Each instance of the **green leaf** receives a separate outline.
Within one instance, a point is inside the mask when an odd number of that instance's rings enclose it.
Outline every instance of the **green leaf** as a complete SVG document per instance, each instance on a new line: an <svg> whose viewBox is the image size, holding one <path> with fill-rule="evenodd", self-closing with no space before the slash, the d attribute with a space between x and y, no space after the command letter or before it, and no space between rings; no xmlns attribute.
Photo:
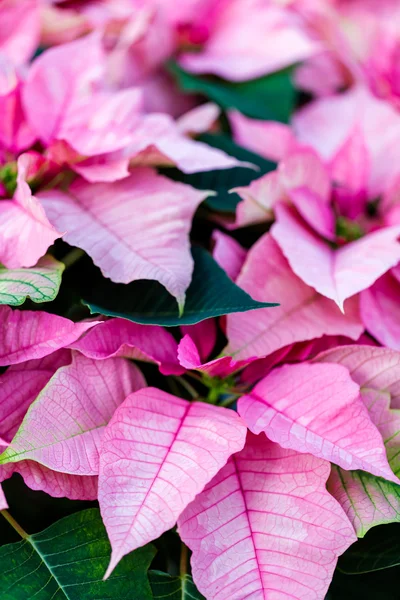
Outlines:
<svg viewBox="0 0 400 600"><path fill-rule="evenodd" d="M246 186L252 181L275 169L276 164L234 143L228 136L219 134L203 134L197 139L209 145L222 150L228 154L242 161L254 164L258 170L241 167L223 170L209 171L191 174L185 174L176 169L164 169L164 173L171 178L189 184L198 189L209 189L216 192L216 196L209 196L203 203L213 210L223 212L235 212L237 204L242 199L235 193L228 193L232 188Z"/></svg>
<svg viewBox="0 0 400 600"><path fill-rule="evenodd" d="M362 574L392 568L400 565L400 524L393 524L374 528L361 540L352 545L343 556L339 559L339 568L341 572L348 574Z"/></svg>
<svg viewBox="0 0 400 600"><path fill-rule="evenodd" d="M190 575L179 576L173 577L166 573L158 571L149 571L149 578L153 594L154 600L161 600L165 599L172 600L204 600L204 598L197 589Z"/></svg>
<svg viewBox="0 0 400 600"><path fill-rule="evenodd" d="M98 509L91 509L74 514L59 521L39 534L29 536L20 542L0 547L0 561L2 570L0 578L0 600L134 600L151 600L152 596L147 574L148 569L155 554L155 549L150 544L130 554L124 558L107 581L102 581L110 556L110 545Z"/></svg>
<svg viewBox="0 0 400 600"><path fill-rule="evenodd" d="M259 78L241 82L230 82L214 76L203 76L195 75L184 70L176 63L169 63L169 70L174 76L180 89L189 93L198 93L203 95L225 109L235 109L252 118L262 120L273 120L287 123L293 111L296 99L296 92L291 78L292 68L287 69Z"/></svg>
<svg viewBox="0 0 400 600"><path fill-rule="evenodd" d="M83 293L83 301L89 308L92 314L99 313L110 316L122 317L138 323L168 326L176 326L193 324L209 318L236 312L242 312L262 308L276 306L276 304L258 302L252 299L247 293L232 282L207 251L201 248L193 247L192 252L195 264L192 281L187 292L183 315L179 317L176 300L157 282L151 281L137 281L127 285L113 283L109 280L102 277L98 270L86 278L87 286Z"/></svg>
<svg viewBox="0 0 400 600"><path fill-rule="evenodd" d="M35 267L29 268L7 269L0 264L0 304L6 304L12 306L17 306L23 304L28 297L35 303L49 302L55 299L58 293L61 282L62 274L65 267L63 263L58 261L50 256L46 256L39 261Z"/></svg>

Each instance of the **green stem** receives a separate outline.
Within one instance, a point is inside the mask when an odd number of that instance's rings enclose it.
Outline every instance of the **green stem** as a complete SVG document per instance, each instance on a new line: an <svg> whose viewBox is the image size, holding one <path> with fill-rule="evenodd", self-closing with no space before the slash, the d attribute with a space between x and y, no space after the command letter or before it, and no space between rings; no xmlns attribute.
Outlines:
<svg viewBox="0 0 400 600"><path fill-rule="evenodd" d="M16 532L22 537L20 538L26 539L29 537L27 533L24 530L16 521L7 510L4 510L0 511L2 515Z"/></svg>
<svg viewBox="0 0 400 600"><path fill-rule="evenodd" d="M186 545L182 542L181 544L180 565L180 575L182 579L187 573L188 567L188 562L189 558L188 553L188 549Z"/></svg>
<svg viewBox="0 0 400 600"><path fill-rule="evenodd" d="M65 266L65 270L69 268L78 261L85 255L84 251L78 248L74 248L76 249L71 250L62 260Z"/></svg>
<svg viewBox="0 0 400 600"><path fill-rule="evenodd" d="M199 393L197 392L193 386L182 377L178 376L175 376L175 378L186 390L191 396L193 399L197 399L199 397Z"/></svg>
<svg viewBox="0 0 400 600"><path fill-rule="evenodd" d="M232 405L242 394L236 394L236 393L230 395L218 405L224 407L228 407Z"/></svg>

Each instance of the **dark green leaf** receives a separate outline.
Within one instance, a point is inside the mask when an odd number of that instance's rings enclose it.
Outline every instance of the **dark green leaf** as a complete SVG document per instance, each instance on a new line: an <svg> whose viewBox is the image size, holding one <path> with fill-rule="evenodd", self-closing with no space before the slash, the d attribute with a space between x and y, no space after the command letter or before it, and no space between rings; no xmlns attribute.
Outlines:
<svg viewBox="0 0 400 600"><path fill-rule="evenodd" d="M149 545L134 552L124 558L107 581L102 580L110 558L110 545L98 509L90 509L72 515L61 520L42 532L31 536L20 542L0 547L1 574L0 579L0 600L130 600L134 599L151 600L152 596L147 574L148 569L155 554L155 549Z"/></svg>
<svg viewBox="0 0 400 600"><path fill-rule="evenodd" d="M287 69L259 78L241 82L230 82L214 76L203 76L195 75L184 70L177 63L169 63L169 70L175 76L177 83L181 90L190 93L198 93L203 95L225 109L235 109L254 119L279 121L287 123L293 111L296 98L295 90L291 76L292 69Z"/></svg>
<svg viewBox="0 0 400 600"><path fill-rule="evenodd" d="M364 538L352 545L340 559L338 565L341 572L348 574L361 574L386 569L400 565L400 524L394 522L393 524L376 527L370 530Z"/></svg>
<svg viewBox="0 0 400 600"><path fill-rule="evenodd" d="M275 304L257 302L239 287L235 285L222 269L218 265L207 251L201 248L194 247L192 251L195 265L192 281L187 293L183 316L179 317L176 300L157 282L151 281L137 281L127 285L113 283L109 280L102 277L98 270L86 278L88 284L83 296L84 302L89 308L92 314L97 313L125 318L138 323L168 326L176 326L193 324L209 318L236 312L243 312L260 308L275 306Z"/></svg>
<svg viewBox="0 0 400 600"><path fill-rule="evenodd" d="M237 145L227 135L203 134L198 138L209 145L222 150L228 154L244 162L254 164L259 170L240 167L224 170L218 170L189 174L185 174L176 169L164 169L165 174L174 179L189 184L198 189L214 190L217 196L209 196L204 203L211 209L222 212L235 212L240 197L235 193L228 193L232 188L249 185L251 181L260 177L276 168L276 163L267 160L259 155Z"/></svg>
<svg viewBox="0 0 400 600"><path fill-rule="evenodd" d="M204 598L197 589L190 575L172 577L169 574L158 571L149 571L149 577L154 600L161 600L165 599L172 600L204 600Z"/></svg>

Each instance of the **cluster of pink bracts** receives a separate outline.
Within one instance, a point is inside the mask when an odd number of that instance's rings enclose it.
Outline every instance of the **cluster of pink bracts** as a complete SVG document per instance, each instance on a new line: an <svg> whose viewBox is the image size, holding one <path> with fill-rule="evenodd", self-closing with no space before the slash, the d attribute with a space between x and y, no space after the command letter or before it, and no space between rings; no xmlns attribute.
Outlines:
<svg viewBox="0 0 400 600"><path fill-rule="evenodd" d="M324 600L339 555L374 525L400 520L400 365L400 7L397 0L105 0L94 1L6 0L0 3L0 264L0 297L18 298L21 272L40 297L46 294L35 279L44 273L50 289L64 266L45 253L58 237L86 252L106 277L119 284L147 278L162 283L183 309L193 270L189 235L195 211L209 193L159 175L156 167L173 165L185 173L231 168L242 163L194 138L217 124L219 108L178 92L164 66L172 56L191 73L215 75L239 83L294 65L295 84L314 98L294 114L290 125L253 120L234 110L227 114L237 143L279 164L277 169L236 190L241 198L234 222L221 216L213 218L226 231L214 230L214 257L233 280L256 300L280 303L277 307L227 315L221 325L229 342L222 356L211 359L218 325L213 319L183 328L179 342L163 327L140 325L118 318L75 322L49 313L0 306L0 365L9 367L0 378L0 482L19 472L29 487L73 499L97 499L113 550L108 575L125 554L153 540L177 523L180 536L192 551L193 581L208 600ZM216 404L184 400L148 385L134 360L154 362L165 376L192 373L209 381L234 377L236 389L245 389L235 411ZM266 231L247 252L227 232L256 224Z"/></svg>

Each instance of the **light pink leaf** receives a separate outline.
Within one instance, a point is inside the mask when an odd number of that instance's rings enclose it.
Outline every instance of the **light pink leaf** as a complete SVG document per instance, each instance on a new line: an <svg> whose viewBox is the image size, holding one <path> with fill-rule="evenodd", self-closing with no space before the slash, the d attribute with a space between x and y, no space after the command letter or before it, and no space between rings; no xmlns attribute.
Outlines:
<svg viewBox="0 0 400 600"><path fill-rule="evenodd" d="M211 73L232 81L241 81L256 78L281 69L311 56L317 51L318 47L299 26L289 11L267 4L261 4L255 0L239 0L233 3L224 4L213 26L210 38L201 52L183 54L180 62L184 68L195 73Z"/></svg>
<svg viewBox="0 0 400 600"><path fill-rule="evenodd" d="M398 169L400 129L400 117L398 111L389 102L379 99L364 85L353 85L345 92L317 100L308 104L294 115L292 121L294 132L300 143L310 145L327 161L331 160L346 141L355 127L359 128L363 135L365 145L371 160L368 180L368 196L373 199L380 195L394 175L398 174Z"/></svg>
<svg viewBox="0 0 400 600"><path fill-rule="evenodd" d="M17 431L29 407L59 367L63 366L71 362L71 353L67 350L59 350L42 359L26 361L28 362L10 366L4 374L0 375L0 435L2 439L9 443Z"/></svg>
<svg viewBox="0 0 400 600"><path fill-rule="evenodd" d="M379 390L390 394L391 400L391 408L400 409L400 353L390 349L366 345L351 345L327 350L312 360L318 362L338 363L346 367L351 374L352 379L362 388Z"/></svg>
<svg viewBox="0 0 400 600"><path fill-rule="evenodd" d="M101 37L97 32L75 41L48 49L35 60L30 68L23 92L23 102L28 121L31 127L42 141L46 145L56 138L68 114L90 91L90 85L101 77L104 63L101 45Z"/></svg>
<svg viewBox="0 0 400 600"><path fill-rule="evenodd" d="M59 498L65 497L71 500L83 500L92 501L97 499L98 481L98 476L86 476L72 475L51 470L36 462L29 460L24 460L18 463L3 465L0 466L0 481L4 481L16 473L20 474L27 486L34 490L40 490L54 497Z"/></svg>
<svg viewBox="0 0 400 600"><path fill-rule="evenodd" d="M246 428L235 412L200 402L191 403L154 388L147 388L129 396L116 412L105 431L101 453L99 483L99 501L102 515L112 546L112 557L106 576L110 574L124 555L154 539L173 526L183 510L204 487L226 462L231 454L241 449L245 443Z"/></svg>
<svg viewBox="0 0 400 600"><path fill-rule="evenodd" d="M26 182L26 177L30 162L30 156L25 154L18 157L18 171L16 191L13 200L2 200L0 204L0 262L8 268L33 267L45 253L51 244L62 235L51 225L39 200L31 194L31 190ZM23 230L24 235L20 236Z"/></svg>
<svg viewBox="0 0 400 600"><path fill-rule="evenodd" d="M299 148L283 160L280 164L278 169L282 186L288 191L300 188L306 188L312 193L318 196L323 203L330 204L331 184L329 172L319 155L313 150L309 148Z"/></svg>
<svg viewBox="0 0 400 600"><path fill-rule="evenodd" d="M392 274L388 272L379 279L369 288L364 290L360 296L360 310L361 318L368 332L384 346L396 350L400 350L400 306L398 300L400 296L400 283Z"/></svg>
<svg viewBox="0 0 400 600"><path fill-rule="evenodd" d="M121 358L111 358L98 362L75 353L71 365L60 368L55 374L30 407L18 431L10 444L0 458L0 464L25 460L33 460L53 470L69 474L84 475L98 475L99 450L104 429L117 408L130 392L137 390L145 385L145 380L135 365Z"/></svg>
<svg viewBox="0 0 400 600"><path fill-rule="evenodd" d="M187 508L178 521L180 536L193 552L191 561L194 580L200 591L209 600L236 600L248 598L256 600L290 598L301 600L323 600L333 575L337 559L356 539L350 523L339 505L326 490L325 484L329 474L329 463L312 456L282 449L262 435L256 437L250 433L244 450L230 458L228 463Z"/></svg>
<svg viewBox="0 0 400 600"><path fill-rule="evenodd" d="M246 187L239 187L232 190L237 192L244 200L237 208L236 226L244 226L254 223L272 220L275 207L279 201L294 204L299 212L312 228L329 239L333 239L335 226L333 212L330 205L331 185L328 170L316 153L312 150L299 148L283 160L276 171L271 172L256 180Z"/></svg>
<svg viewBox="0 0 400 600"><path fill-rule="evenodd" d="M235 281L244 263L246 255L246 250L234 239L218 230L214 230L212 236L214 243L213 256L215 260L225 271L232 280Z"/></svg>
<svg viewBox="0 0 400 600"><path fill-rule="evenodd" d="M140 279L158 280L176 298L182 308L184 304L185 292L191 281L193 262L190 252L189 235L193 216L197 208L209 193L197 190L188 185L172 181L150 169L137 169L129 178L110 184L89 184L82 180L72 183L68 195L56 190L40 193L50 220L68 232L64 237L70 244L83 248L101 269L104 275L116 282L127 283ZM138 216L132 220L132 213Z"/></svg>
<svg viewBox="0 0 400 600"><path fill-rule="evenodd" d="M72 344L71 348L77 350L86 356L98 360L102 360L113 357L122 357L149 362L155 362L160 367L160 372L166 375L180 374L184 371L179 364L177 356L178 345L173 336L162 327L147 325L140 325L124 319L115 318L98 324L83 337Z"/></svg>
<svg viewBox="0 0 400 600"><path fill-rule="evenodd" d="M380 479L362 471L346 472L339 468L333 468L328 483L328 489L342 506L351 521L358 536L362 538L371 527L382 524L400 521L400 485ZM364 388L361 393L365 405L373 422L376 426L385 442L386 450L390 466L395 474L400 474L400 411L390 409L390 393L379 390Z"/></svg>
<svg viewBox="0 0 400 600"><path fill-rule="evenodd" d="M221 112L221 110L215 103L209 102L194 108L178 118L176 122L177 128L184 134L199 134L208 131L219 117Z"/></svg>
<svg viewBox="0 0 400 600"><path fill-rule="evenodd" d="M12 62L17 65L21 65L30 60L36 49L39 43L41 19L40 12L41 8L37 0L18 0L18 2L12 1L1 2L0 11L0 20L2 25L0 32L0 53L6 56Z"/></svg>
<svg viewBox="0 0 400 600"><path fill-rule="evenodd" d="M342 314L332 301L325 298L303 283L292 271L275 241L266 233L250 250L243 268L236 283L257 300L272 302L274 298L279 298L280 306L227 316L227 335L229 342L225 352L237 359L255 357L264 357L295 342L300 342L328 335L342 335L355 340L359 338L364 329L359 319L357 300L346 301L346 315Z"/></svg>
<svg viewBox="0 0 400 600"><path fill-rule="evenodd" d="M0 511L8 509L8 504L3 490L0 484Z"/></svg>
<svg viewBox="0 0 400 600"><path fill-rule="evenodd" d="M61 126L56 138L67 141L80 155L89 157L104 154L122 149L129 145L139 124L141 116L142 95L140 88L130 88L111 93L101 92L88 97L71 109Z"/></svg>
<svg viewBox="0 0 400 600"><path fill-rule="evenodd" d="M252 359L248 359L236 361L231 356L225 356L203 363L200 357L199 352L194 342L189 335L185 335L179 343L178 352L179 363L185 368L191 370L197 370L212 377L219 377L224 378L247 365Z"/></svg>
<svg viewBox="0 0 400 600"><path fill-rule="evenodd" d="M228 114L230 123L236 143L270 160L278 162L295 149L297 145L292 129L287 125L272 121L262 121L249 118L237 111L229 111Z"/></svg>
<svg viewBox="0 0 400 600"><path fill-rule="evenodd" d="M302 363L295 365L286 365L274 370L256 385L252 391L238 400L238 411L253 433L264 432L269 438L282 446L301 452L307 452L336 464L347 470L361 469L394 482L399 483L388 465L385 449L381 435L371 420L360 395L360 388L352 379L347 369L341 365L327 363L323 365Z"/></svg>
<svg viewBox="0 0 400 600"><path fill-rule="evenodd" d="M398 263L400 259L399 226L387 228L368 234L364 238L350 243L336 250L312 232L298 216L292 208L279 203L275 210L277 220L272 229L271 234L280 247L295 273L308 285L312 286L321 294L335 301L342 311L345 300L370 286L383 274Z"/></svg>
<svg viewBox="0 0 400 600"><path fill-rule="evenodd" d="M235 192L242 198L242 202L237 205L235 227L241 227L264 222L268 222L273 220L273 211L277 202L285 197L285 192L282 187L278 171L273 171L253 181L248 186L233 188L230 192Z"/></svg>
<svg viewBox="0 0 400 600"><path fill-rule="evenodd" d="M185 173L223 169L227 169L238 166L254 168L251 163L242 162L220 150L202 142L193 140L182 133L176 123L166 114L150 114L143 117L141 126L137 128L133 141L122 155L131 157L131 163L135 165L175 165Z"/></svg>
<svg viewBox="0 0 400 600"><path fill-rule="evenodd" d="M44 357L73 343L85 332L97 324L97 321L75 323L63 317L40 311L29 311L13 310L7 306L0 306L0 320L2 324L0 331L0 366L6 366Z"/></svg>

